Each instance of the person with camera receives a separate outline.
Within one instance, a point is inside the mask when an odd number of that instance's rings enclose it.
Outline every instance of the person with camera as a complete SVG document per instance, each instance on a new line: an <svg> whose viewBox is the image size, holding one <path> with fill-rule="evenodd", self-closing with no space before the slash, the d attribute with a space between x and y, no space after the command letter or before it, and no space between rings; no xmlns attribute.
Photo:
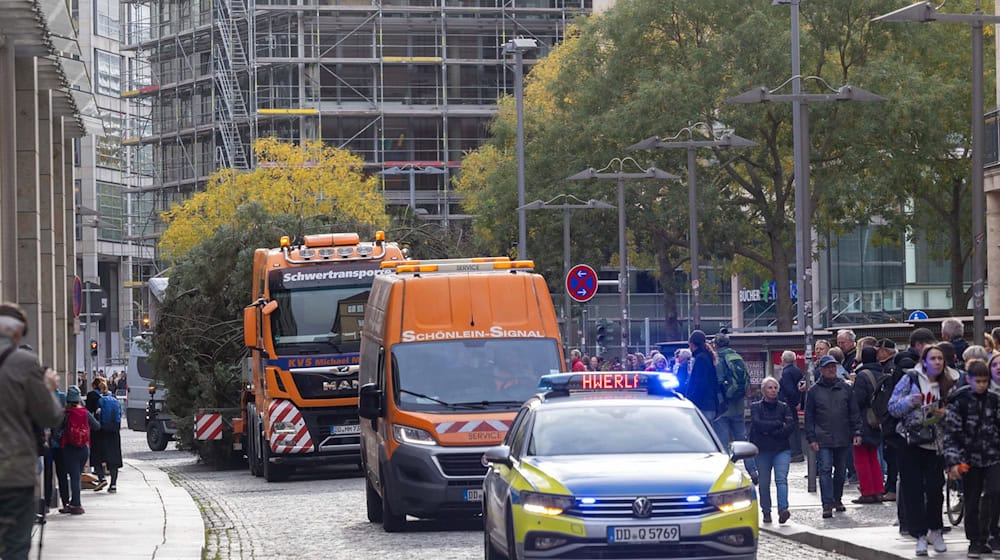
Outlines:
<svg viewBox="0 0 1000 560"><path fill-rule="evenodd" d="M958 372L946 367L944 352L935 344L924 346L919 364L912 370L908 370L895 386L889 404L889 412L899 420L897 430L906 442L901 451L900 464L900 479L908 531L917 540L915 551L916 556L927 556L929 542L938 554L947 550L943 537L943 524L942 513L945 463L941 451L942 421L946 414L946 403L949 392L958 380Z"/></svg>

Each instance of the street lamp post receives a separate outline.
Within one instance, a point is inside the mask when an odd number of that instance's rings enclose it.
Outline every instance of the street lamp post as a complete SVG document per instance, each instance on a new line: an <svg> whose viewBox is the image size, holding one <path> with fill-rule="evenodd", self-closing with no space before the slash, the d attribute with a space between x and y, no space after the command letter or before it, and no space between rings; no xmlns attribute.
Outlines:
<svg viewBox="0 0 1000 560"><path fill-rule="evenodd" d="M518 210L561 210L563 219L563 253L564 277L568 274L571 267L570 250L570 214L573 209L614 209L614 206L605 202L591 199L585 202L570 194L561 194L546 202L536 200L518 208ZM569 293L564 290L564 302L563 311L565 327L565 341L568 348L573 346L571 311L571 299ZM571 203L552 204L559 199L566 200L572 199L579 202Z"/></svg>
<svg viewBox="0 0 1000 560"><path fill-rule="evenodd" d="M603 168L599 170L591 167L566 178L566 180L589 180L593 179L617 181L617 185L619 253L619 300L621 324L621 358L623 364L627 353L627 334L629 330L627 304L628 285L627 274L627 259L624 186L626 180L659 179L678 179L679 177L654 167L643 169L633 158L614 158ZM626 163L632 163L640 172L625 172Z"/></svg>
<svg viewBox="0 0 1000 560"><path fill-rule="evenodd" d="M522 260L527 259L526 245L527 241L525 201L525 165L524 142L523 73L523 54L527 51L537 48L539 43L534 39L519 37L510 40L503 45L503 54L513 54L515 62L514 83L516 111L516 150L517 172L518 216L518 258Z"/></svg>
<svg viewBox="0 0 1000 560"><path fill-rule="evenodd" d="M730 133L715 139L713 130L704 123L698 123L683 129L673 136L663 140L658 136L651 137L629 147L625 150L658 149L687 149L688 196L689 210L689 233L691 273L690 277L691 297L691 314L692 330L701 328L699 264L699 246L696 198L696 149L708 147L715 148L748 147L756 146L754 142ZM710 132L711 140L693 140L691 136L694 128L704 128ZM686 132L689 138L685 141L675 140Z"/></svg>
<svg viewBox="0 0 1000 560"><path fill-rule="evenodd" d="M972 28L972 132L971 160L973 259L972 267L973 281L974 344L983 344L985 332L985 310L984 295L986 266L985 198L983 180L983 153L984 125L982 112L983 106L983 24L1000 24L1000 16L983 14L981 0L977 0L974 14L943 14L930 2L919 2L873 19L872 22L937 22L970 24Z"/></svg>

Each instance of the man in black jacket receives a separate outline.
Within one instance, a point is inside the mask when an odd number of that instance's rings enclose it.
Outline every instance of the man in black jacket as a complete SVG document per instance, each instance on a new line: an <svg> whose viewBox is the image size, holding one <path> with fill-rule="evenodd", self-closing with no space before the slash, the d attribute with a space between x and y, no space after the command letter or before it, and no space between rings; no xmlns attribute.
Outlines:
<svg viewBox="0 0 1000 560"><path fill-rule="evenodd" d="M804 459L802 451L801 438L798 422L798 415L797 411L801 403L801 398L806 388L804 372L796 364L796 357L794 352L787 350L782 353L781 360L783 366L779 382L779 400L786 403L791 410L795 420L789 435L789 441L792 457L791 462L802 462Z"/></svg>
<svg viewBox="0 0 1000 560"><path fill-rule="evenodd" d="M820 489L824 518L832 517L834 507L839 511L847 511L842 502L843 489L846 478L846 469L852 446L861 444L861 421L856 403L852 397L851 387L837 377L837 360L831 356L825 356L819 361L820 381L811 387L806 398L805 417L806 436L812 450L817 453Z"/></svg>

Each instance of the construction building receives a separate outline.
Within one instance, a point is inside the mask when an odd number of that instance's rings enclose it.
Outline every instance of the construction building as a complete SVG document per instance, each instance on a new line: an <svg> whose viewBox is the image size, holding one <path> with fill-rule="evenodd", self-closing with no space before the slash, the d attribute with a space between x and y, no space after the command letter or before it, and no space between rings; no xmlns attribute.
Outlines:
<svg viewBox="0 0 1000 560"><path fill-rule="evenodd" d="M149 218L132 226L136 238L151 239L159 234L156 214L204 185L208 175L221 166L248 170L256 165L251 149L253 139L272 136L289 141L322 139L326 144L349 149L363 156L371 173L380 173L389 205L409 205L417 215L445 221L461 217L460 201L449 187L465 153L479 146L487 136L487 124L496 111L496 98L512 91L514 65L502 47L515 36L536 39L541 48L525 54L526 68L560 42L572 19L591 12L592 0L253 0L131 0L125 6L127 50L132 50L123 97L129 102L123 143L128 150L126 172L135 207L150 208Z"/></svg>

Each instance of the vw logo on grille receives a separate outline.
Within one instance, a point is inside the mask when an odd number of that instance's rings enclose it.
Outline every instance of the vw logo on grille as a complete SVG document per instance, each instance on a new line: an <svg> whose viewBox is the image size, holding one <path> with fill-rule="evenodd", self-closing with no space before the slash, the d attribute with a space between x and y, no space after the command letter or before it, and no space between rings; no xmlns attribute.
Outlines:
<svg viewBox="0 0 1000 560"><path fill-rule="evenodd" d="M632 509L634 517L641 518L649 518L652 512L652 501L646 497L637 497L632 504Z"/></svg>

